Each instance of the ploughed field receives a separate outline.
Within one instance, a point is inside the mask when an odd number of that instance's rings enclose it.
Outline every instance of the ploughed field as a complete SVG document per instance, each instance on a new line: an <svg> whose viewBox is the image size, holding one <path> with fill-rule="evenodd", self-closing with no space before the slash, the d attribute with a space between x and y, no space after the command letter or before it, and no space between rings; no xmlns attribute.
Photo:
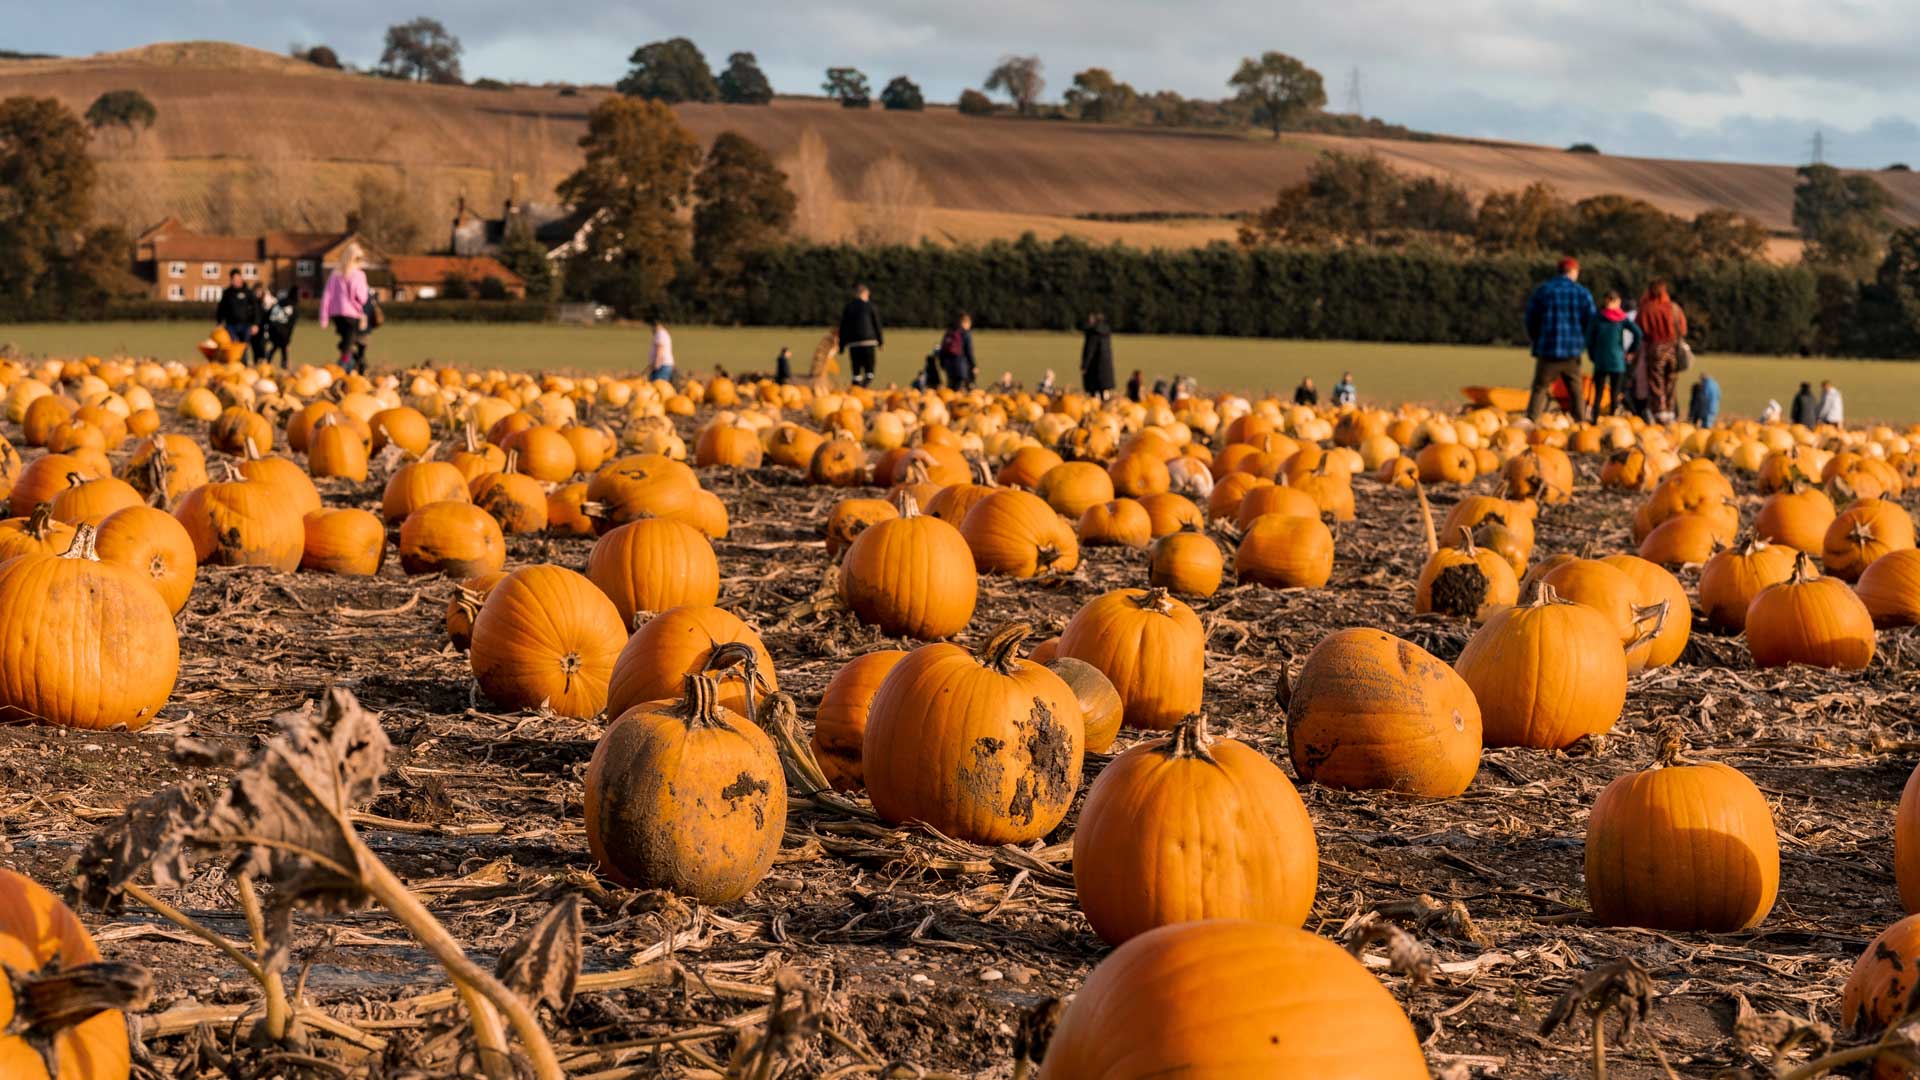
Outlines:
<svg viewBox="0 0 1920 1080"><path fill-rule="evenodd" d="M699 469L699 483L725 506L725 535L712 538L720 605L755 630L792 705L797 745L785 747L786 819L770 869L741 898L711 905L596 874L584 806L590 763L609 720L491 699L447 627L465 572L407 574L393 550L371 577L204 564L178 620L179 682L150 725L136 732L0 727L0 861L58 893L71 881L70 864L128 803L182 781L223 785L282 730L273 718L342 688L378 719L327 712L330 722L376 723L390 743L374 796L351 806L352 828L482 970L531 953L551 995L539 1018L568 1076L1017 1076L1065 1021L1048 1003L1073 995L1112 949L1091 927L1075 891L1074 839L1089 786L1120 757L1164 736L1130 728L1085 764L1064 819L1035 840L985 845L879 819L865 795L811 791L804 742L827 684L855 657L923 643L886 635L848 610L823 534L837 502L886 494L884 486L828 487L772 461ZM1675 661L1634 675L1611 730L1558 749L1486 748L1464 793L1442 799L1330 787L1299 776L1289 751L1288 714L1311 650L1334 631L1375 627L1452 664L1476 632L1476 619L1413 610L1429 547L1418 496L1367 471L1351 477L1352 519L1331 521L1332 573L1318 588L1238 581L1231 506L1202 533L1225 552L1226 579L1212 596L1187 596L1204 640L1204 710L1217 748L1229 736L1275 764L1299 790L1317 847L1317 886L1296 897L1305 931L1352 949L1351 968L1387 989L1436 1076L1586 1076L1593 1051L1584 1014L1542 1034L1550 1013L1590 995L1642 1010L1628 1038L1607 1014L1608 1076L1782 1075L1811 1058L1813 1036L1777 1060L1770 1050L1805 1020L1843 1029L1840 994L1857 957L1904 912L1895 880L1894 809L1916 756L1913 631L1883 629L1863 671L1755 666L1746 641L1689 611L1694 633ZM139 1076L439 1076L480 1072L464 1010L433 950L382 905L294 914L285 972L304 1030L278 1042L262 1035L263 991L233 957L132 898L120 908L76 907L104 957L150 971L153 997L130 1021ZM1763 795L1779 837L1778 899L1755 926L1726 933L1597 925L1582 872L1589 814L1603 787L1663 761L1732 765ZM1034 628L1018 652L1058 635L1080 609L1112 591L1148 585L1149 551L1082 540L1077 568L1030 578L980 576L974 610L952 640L976 649L1008 623ZM1633 515L1650 496L1598 483L1606 454L1574 452L1572 498L1538 507L1533 554L1633 552ZM257 952L229 849L152 893L247 957ZM544 532L504 536L506 571L542 564L587 573L595 537ZM1177 977L1215 1013L1273 990L1216 955ZM319 479L324 504L381 513L392 474L408 460L397 448L373 455L365 480ZM1392 1018L1346 1047L1343 1076L1404 1075L1373 1059L1400 1035ZM1436 519L1516 477L1500 472L1424 488ZM177 415L179 389L155 392L162 430L208 444L209 424ZM1763 504L1753 473L1725 463L1738 518L1750 524ZM705 404L670 421L691 459L717 410ZM1246 825L1201 800L1188 823L1201 836ZM1150 883L1114 877L1080 883L1111 898L1147 893ZM581 404L580 419L623 433L623 409ZM1310 1000L1324 975L1280 978ZM577 902L578 961L562 946ZM673 441L656 422L644 447L669 451ZM118 470L145 440L131 439L110 454ZM436 423L434 456L462 442ZM1675 571L1692 598L1699 566ZM274 451L307 466L276 430ZM40 456L6 424L27 465ZM815 426L804 407L784 419Z"/></svg>

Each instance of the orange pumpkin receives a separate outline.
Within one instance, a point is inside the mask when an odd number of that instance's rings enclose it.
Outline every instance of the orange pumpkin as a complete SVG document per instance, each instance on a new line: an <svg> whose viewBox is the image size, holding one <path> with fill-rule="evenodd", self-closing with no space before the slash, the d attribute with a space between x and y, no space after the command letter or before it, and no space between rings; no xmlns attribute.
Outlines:
<svg viewBox="0 0 1920 1080"><path fill-rule="evenodd" d="M834 505L828 516L826 527L826 549L829 556L836 559L840 558L858 535L877 522L897 518L900 512L892 503L883 499L867 498L841 499Z"/></svg>
<svg viewBox="0 0 1920 1080"><path fill-rule="evenodd" d="M1708 624L1720 629L1738 632L1745 629L1747 612L1754 598L1767 587L1787 580L1793 573L1795 550L1786 547L1770 545L1750 536L1737 548L1721 551L1708 560L1701 570L1697 586L1699 607Z"/></svg>
<svg viewBox="0 0 1920 1080"><path fill-rule="evenodd" d="M1145 548L1152 541L1152 522L1144 507L1131 498L1122 498L1088 507L1081 515L1075 532L1082 546L1121 546L1135 548Z"/></svg>
<svg viewBox="0 0 1920 1080"><path fill-rule="evenodd" d="M1890 552L1873 561L1861 574L1855 586L1856 593L1864 602L1877 628L1890 628L1920 624L1920 550L1905 549Z"/></svg>
<svg viewBox="0 0 1920 1080"><path fill-rule="evenodd" d="M1420 647L1373 628L1354 628L1328 635L1310 652L1294 681L1287 709L1287 739L1295 772L1303 780L1337 788L1387 790L1428 797L1450 797L1464 792L1478 770L1482 746L1482 712L1471 688L1458 673Z"/></svg>
<svg viewBox="0 0 1920 1080"><path fill-rule="evenodd" d="M569 480L578 469L577 457L571 443L557 428L545 425L535 425L511 434L498 443L508 454L515 457L518 470L542 483L555 484Z"/></svg>
<svg viewBox="0 0 1920 1080"><path fill-rule="evenodd" d="M1917 981L1914 973L1920 966L1920 915L1908 915L1879 934L1860 955L1843 989L1840 1020L1846 1029L1865 1039L1881 1034L1887 1026L1907 1016ZM1912 1074L1898 1056L1886 1055L1876 1061L1871 1075L1877 1080L1899 1080Z"/></svg>
<svg viewBox="0 0 1920 1080"><path fill-rule="evenodd" d="M817 707L810 746L827 780L836 790L852 792L863 789L862 750L867 720L874 697L887 674L909 654L903 650L882 649L863 654L842 667L829 682Z"/></svg>
<svg viewBox="0 0 1920 1080"><path fill-rule="evenodd" d="M1911 914L1920 911L1920 765L1909 776L1899 802L1894 825L1894 862L1897 886L1904 910Z"/></svg>
<svg viewBox="0 0 1920 1080"><path fill-rule="evenodd" d="M977 598L978 581L971 551L958 530L944 521L921 515L911 496L902 496L900 517L875 523L856 538L843 557L840 585L843 599L859 620L879 627L883 633L929 640L951 636L964 628L971 619Z"/></svg>
<svg viewBox="0 0 1920 1080"><path fill-rule="evenodd" d="M355 508L333 508L311 512L302 519L305 541L299 569L324 573L359 576L376 575L383 564L386 547L386 530L379 517L371 512Z"/></svg>
<svg viewBox="0 0 1920 1080"><path fill-rule="evenodd" d="M1779 886L1779 849L1770 808L1760 790L1738 770L1716 762L1651 769L1617 778L1604 789L1594 804L1586 831L1585 876L1594 919L1602 925L1701 932L1728 932L1754 927L1771 911Z"/></svg>
<svg viewBox="0 0 1920 1080"><path fill-rule="evenodd" d="M179 521L163 510L143 505L135 505L113 512L99 524L96 540L96 552L102 561L123 566L151 582L172 614L177 614L186 605L197 575L197 562L193 541Z"/></svg>
<svg viewBox="0 0 1920 1080"><path fill-rule="evenodd" d="M1640 590L1631 577L1617 567L1597 559L1574 559L1554 567L1539 578L1541 583L1552 588L1561 599L1590 607L1604 615L1619 634L1630 671L1638 671L1646 667L1654 638L1663 630L1667 620L1689 617L1687 609L1674 611L1663 605L1643 606L1640 602Z"/></svg>
<svg viewBox="0 0 1920 1080"><path fill-rule="evenodd" d="M1724 520L1697 513L1678 513L1667 518L1649 532L1637 547L1640 557L1664 567L1702 565L1729 542L1727 524Z"/></svg>
<svg viewBox="0 0 1920 1080"><path fill-rule="evenodd" d="M100 953L82 923L66 905L26 875L0 867L0 962L17 982L0 993L0 1025L8 1033L0 1036L0 1075L16 1080L48 1080L48 1058L27 1037L13 1032L35 1028L49 1036L47 1051L58 1076L67 1080L122 1080L131 1074L127 1019L120 1008L139 1008L141 1000L95 1000L100 992L72 979L62 985L62 975L102 961ZM32 1002L41 1002L85 1018L66 1024L59 1016L35 1017Z"/></svg>
<svg viewBox="0 0 1920 1080"><path fill-rule="evenodd" d="M458 585L446 608L444 623L451 643L460 651L466 651L470 646L473 623L486 596L507 574L503 571L492 571L465 580Z"/></svg>
<svg viewBox="0 0 1920 1080"><path fill-rule="evenodd" d="M1190 527L1196 530L1205 526L1205 516L1187 496L1169 491L1143 497L1137 501L1147 512L1150 520L1152 537L1157 539Z"/></svg>
<svg viewBox="0 0 1920 1080"><path fill-rule="evenodd" d="M1470 529L1461 526L1459 547L1441 547L1429 556L1416 583L1414 607L1415 614L1436 613L1481 621L1493 613L1518 601L1520 587L1511 563L1497 551L1477 546Z"/></svg>
<svg viewBox="0 0 1920 1080"><path fill-rule="evenodd" d="M210 483L190 492L175 509L175 516L192 536L198 563L229 566L256 565L289 572L297 569L304 547L303 511L282 489L264 481L241 478L229 468L229 479Z"/></svg>
<svg viewBox="0 0 1920 1080"><path fill-rule="evenodd" d="M1248 491L1240 501L1234 516L1235 524L1243 533L1260 517L1272 514L1316 518L1320 516L1321 508L1311 494L1291 486L1271 483Z"/></svg>
<svg viewBox="0 0 1920 1080"><path fill-rule="evenodd" d="M10 518L0 522L0 562L26 553L62 553L71 545L75 532L75 526L54 520L50 503L40 503L27 516Z"/></svg>
<svg viewBox="0 0 1920 1080"><path fill-rule="evenodd" d="M197 443L183 435L152 435L140 443L129 457L122 474L142 496L161 495L162 506L172 507L181 496L208 482L209 477L203 453Z"/></svg>
<svg viewBox="0 0 1920 1080"><path fill-rule="evenodd" d="M772 659L754 630L734 615L718 607L687 606L663 611L638 628L616 660L608 689L608 714L616 717L638 703L669 698L681 691L684 675L705 671L715 649L728 644L744 644L754 653L756 673L754 706L761 695L778 691L778 680ZM744 681L729 678L721 685L720 704L741 715L753 715Z"/></svg>
<svg viewBox="0 0 1920 1080"><path fill-rule="evenodd" d="M663 519L645 519L625 524L605 534L595 543L588 560L588 577L612 600L624 624L631 625L637 613L662 611L688 605L711 605L717 600L719 589L719 567L709 541L699 531L681 522Z"/></svg>
<svg viewBox="0 0 1920 1080"><path fill-rule="evenodd" d="M468 482L460 469L447 462L427 461L410 463L395 471L385 486L382 503L382 517L389 523L401 521L423 506L438 502L470 502Z"/></svg>
<svg viewBox="0 0 1920 1080"><path fill-rule="evenodd" d="M978 572L1023 578L1072 572L1080 563L1079 545L1072 528L1040 497L1025 491L1004 489L995 491L975 505L960 524L960 532L973 556Z"/></svg>
<svg viewBox="0 0 1920 1080"><path fill-rule="evenodd" d="M505 542L499 526L490 515L466 501L445 501L427 504L415 510L400 524L398 549L402 568L410 575L439 573L461 578L503 568L505 561Z"/></svg>
<svg viewBox="0 0 1920 1080"><path fill-rule="evenodd" d="M547 531L551 535L581 537L595 536L594 522L584 513L583 506L586 500L588 484L583 481L557 487L546 496Z"/></svg>
<svg viewBox="0 0 1920 1080"><path fill-rule="evenodd" d="M1644 664L1648 669L1669 666L1678 660L1690 639L1692 622L1691 606L1685 588L1672 573L1651 561L1637 556L1621 554L1607 557L1600 561L1623 572L1634 584L1636 590L1634 609L1641 612L1664 612L1648 645Z"/></svg>
<svg viewBox="0 0 1920 1080"><path fill-rule="evenodd" d="M1846 582L1854 582L1872 562L1890 551L1911 549L1916 546L1912 517L1898 504L1878 498L1856 500L1836 517L1823 538L1822 564L1826 572Z"/></svg>
<svg viewBox="0 0 1920 1080"><path fill-rule="evenodd" d="M1480 627L1456 661L1455 669L1473 690L1481 709L1485 745L1561 749L1586 736L1608 732L1624 707L1628 677L1626 654L1619 646L1619 630L1608 617L1592 607L1559 599L1550 585L1542 585L1534 602L1497 612Z"/></svg>
<svg viewBox="0 0 1920 1080"><path fill-rule="evenodd" d="M1798 664L1846 670L1865 669L1876 647L1873 617L1860 597L1840 579L1818 575L1805 553L1798 553L1792 576L1763 590L1753 599L1746 616L1745 635L1755 664L1761 668Z"/></svg>
<svg viewBox="0 0 1920 1080"><path fill-rule="evenodd" d="M1030 490L1037 487L1042 476L1051 468L1062 463L1060 456L1052 451L1040 446L1025 446L1016 451L1001 467L994 477L998 485L1024 488Z"/></svg>
<svg viewBox="0 0 1920 1080"><path fill-rule="evenodd" d="M109 515L118 510L145 505L143 497L128 482L109 476L86 480L76 473L69 476L69 487L53 499L51 506L54 519L73 525L84 523L97 526Z"/></svg>
<svg viewBox="0 0 1920 1080"><path fill-rule="evenodd" d="M1822 550L1825 534L1837 515L1831 499L1819 488L1797 481L1787 489L1768 496L1753 520L1752 529L1760 539L1816 555Z"/></svg>
<svg viewBox="0 0 1920 1080"><path fill-rule="evenodd" d="M532 565L513 572L490 590L473 624L469 661L478 686L490 699L512 710L545 707L564 717L589 718L599 714L607 703L609 682L616 660L627 640L625 626L612 602L588 579L570 570L550 565Z"/></svg>
<svg viewBox="0 0 1920 1080"><path fill-rule="evenodd" d="M1238 581L1278 588L1320 588L1330 579L1334 561L1334 540L1331 532L1319 518L1268 513L1254 520L1245 532L1236 551L1234 567Z"/></svg>
<svg viewBox="0 0 1920 1080"><path fill-rule="evenodd" d="M1049 656L1042 660L1040 647L1036 647L1028 658L1036 663L1043 663L1064 681L1073 692L1080 707L1085 735L1085 750L1089 753L1107 753L1117 737L1124 717L1124 703L1106 676L1091 665L1071 657Z"/></svg>
<svg viewBox="0 0 1920 1080"><path fill-rule="evenodd" d="M468 493L472 502L496 520L504 534L521 534L542 532L548 527L548 498L540 482L532 477L515 471L515 455L510 453L502 470L480 474L469 482Z"/></svg>
<svg viewBox="0 0 1920 1080"><path fill-rule="evenodd" d="M1068 461L1051 469L1041 477L1036 493L1059 513L1076 520L1091 506L1112 501L1115 495L1111 478L1098 465L1084 461Z"/></svg>
<svg viewBox="0 0 1920 1080"><path fill-rule="evenodd" d="M1213 538L1193 528L1186 528L1157 539L1149 550L1149 584L1179 595L1210 597L1219 589L1224 571L1224 560L1219 546Z"/></svg>
<svg viewBox="0 0 1920 1080"><path fill-rule="evenodd" d="M1105 674L1125 703L1125 723L1130 727L1167 730L1201 708L1206 635L1196 614L1187 605L1170 597L1164 588L1113 590L1087 603L1072 617L1060 638L1059 655L1082 660Z"/></svg>

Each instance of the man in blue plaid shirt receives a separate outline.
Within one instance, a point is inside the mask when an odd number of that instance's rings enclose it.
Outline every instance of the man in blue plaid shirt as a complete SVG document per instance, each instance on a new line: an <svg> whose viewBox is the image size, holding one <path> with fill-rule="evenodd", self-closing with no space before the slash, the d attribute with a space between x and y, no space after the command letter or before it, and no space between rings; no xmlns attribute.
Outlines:
<svg viewBox="0 0 1920 1080"><path fill-rule="evenodd" d="M1535 366L1528 409L1528 420L1537 421L1546 404L1552 384L1557 378L1565 381L1571 411L1577 421L1585 422L1585 396L1580 364L1590 325L1598 313L1590 291L1578 284L1579 264L1571 255L1559 262L1559 274L1534 289L1526 307L1525 322Z"/></svg>

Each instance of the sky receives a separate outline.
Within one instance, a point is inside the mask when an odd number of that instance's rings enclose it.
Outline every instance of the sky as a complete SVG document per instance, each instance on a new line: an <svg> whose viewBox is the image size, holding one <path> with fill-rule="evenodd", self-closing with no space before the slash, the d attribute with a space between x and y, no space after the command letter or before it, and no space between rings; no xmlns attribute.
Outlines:
<svg viewBox="0 0 1920 1080"><path fill-rule="evenodd" d="M1920 4L1910 0L1627 0L1605 5L1579 0L1187 0L1173 5L1157 0L893 0L647 0L640 4L590 0L493 0L263 4L255 0L90 0L62 5L0 0L1 47L77 56L169 40L215 38L281 51L294 43L329 43L351 64L377 62L386 25L417 13L440 18L465 44L465 74L513 80L611 83L620 77L635 46L665 37L689 36L718 71L731 51L753 51L778 92L817 93L824 68L851 64L880 86L896 74L910 75L933 101L953 101L964 87L978 87L1002 54L1038 54L1045 66L1048 99L1056 100L1078 70L1101 65L1140 90L1219 98L1241 57L1271 49L1293 54L1324 73L1331 108L1346 111L1355 81L1366 113L1432 132L1560 145L1588 141L1613 154L1795 164L1810 160L1816 130L1830 163L1869 169L1920 158L1920 82L1910 75L1913 44L1920 41Z"/></svg>

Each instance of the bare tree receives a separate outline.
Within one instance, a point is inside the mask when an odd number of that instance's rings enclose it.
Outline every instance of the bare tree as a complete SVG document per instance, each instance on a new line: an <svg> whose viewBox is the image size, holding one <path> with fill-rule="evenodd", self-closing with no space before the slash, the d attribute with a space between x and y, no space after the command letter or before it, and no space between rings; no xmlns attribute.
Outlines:
<svg viewBox="0 0 1920 1080"><path fill-rule="evenodd" d="M924 233L927 211L932 201L931 195L918 170L896 154L890 154L868 166L862 177L860 195L864 215L859 230L860 242L871 245L909 245L918 243Z"/></svg>
<svg viewBox="0 0 1920 1080"><path fill-rule="evenodd" d="M827 145L817 131L809 126L801 135L794 153L781 162L781 169L787 174L789 186L796 199L792 227L793 234L814 243L829 244L838 242L845 238L846 225L837 187L831 172Z"/></svg>
<svg viewBox="0 0 1920 1080"><path fill-rule="evenodd" d="M989 75L984 85L987 90L1005 92L1022 115L1029 114L1045 87L1042 60L1037 56L1004 56Z"/></svg>

